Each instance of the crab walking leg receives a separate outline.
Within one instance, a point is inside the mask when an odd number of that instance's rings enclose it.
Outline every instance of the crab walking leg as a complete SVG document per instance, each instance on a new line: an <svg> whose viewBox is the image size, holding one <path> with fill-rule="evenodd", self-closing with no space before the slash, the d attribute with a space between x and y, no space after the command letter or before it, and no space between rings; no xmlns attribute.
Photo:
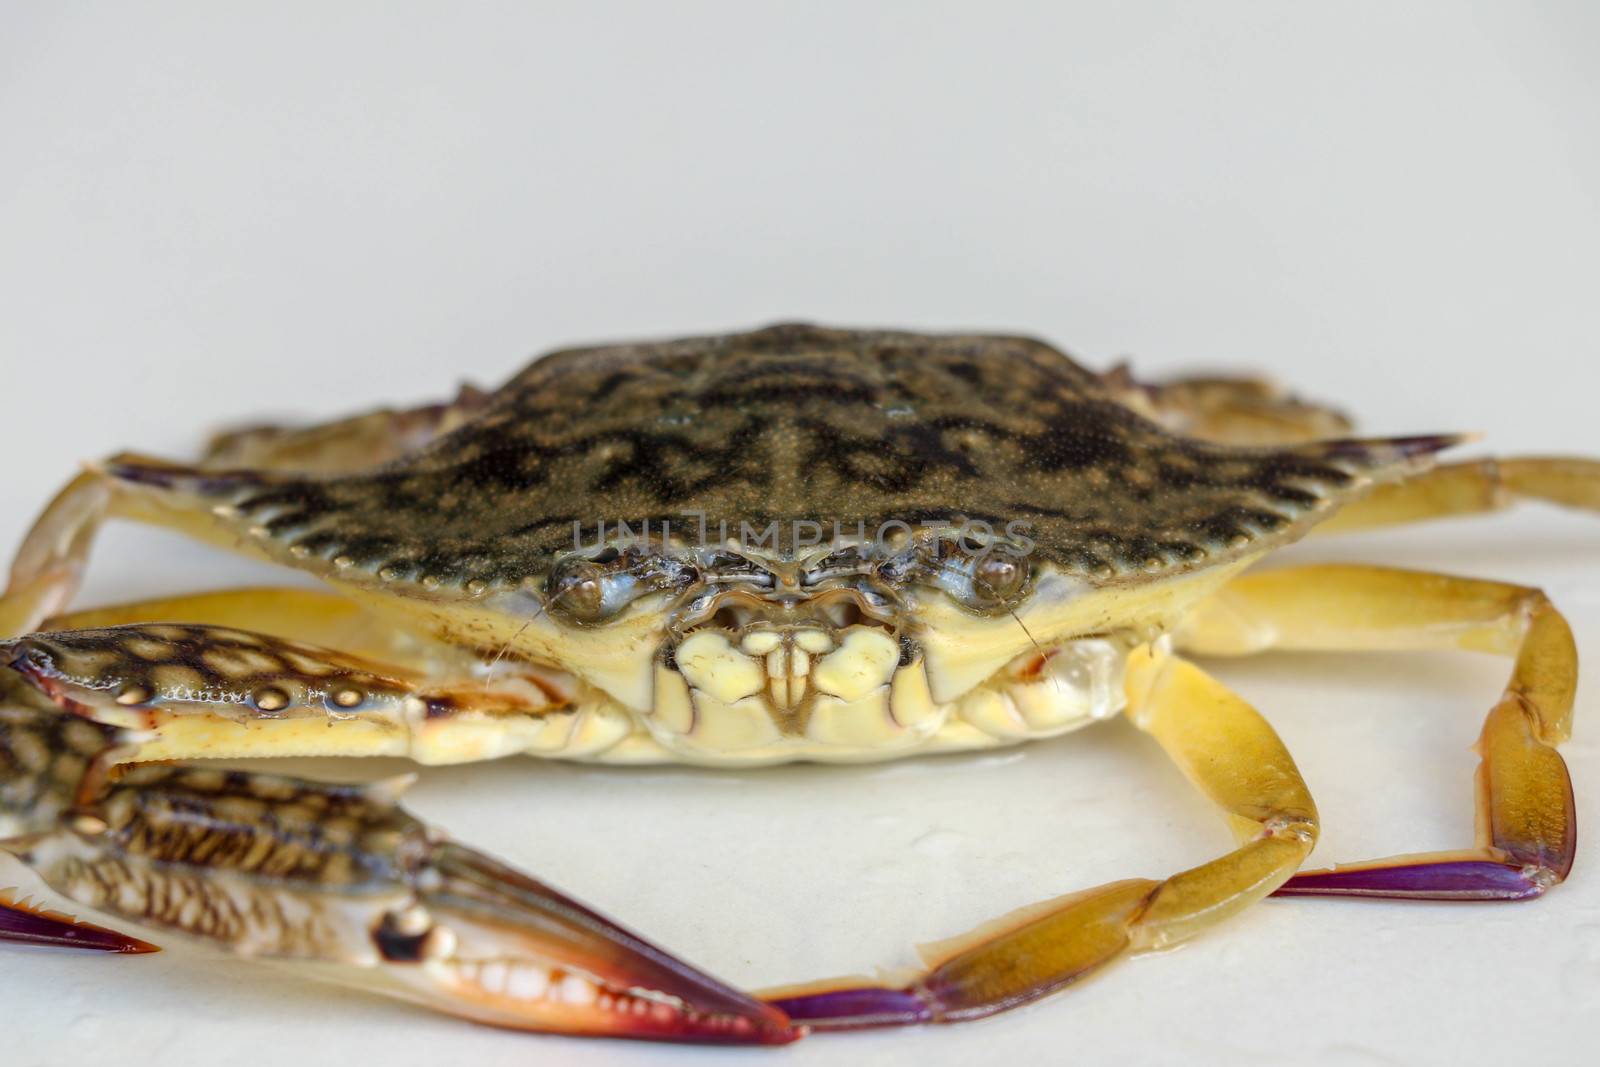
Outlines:
<svg viewBox="0 0 1600 1067"><path fill-rule="evenodd" d="M1577 509L1600 510L1600 460L1569 457L1527 457L1503 459L1488 458L1442 465L1397 482L1379 486L1366 497L1348 504L1337 514L1314 529L1313 533L1338 533L1502 510L1520 501L1537 500Z"/></svg>
<svg viewBox="0 0 1600 1067"><path fill-rule="evenodd" d="M1199 376L1144 383L1136 380L1126 365L1120 365L1101 378L1124 404L1175 433L1219 443L1245 445L1271 445L1312 441L1346 435L1353 428L1349 418L1330 408L1300 400L1270 381L1255 377Z"/></svg>
<svg viewBox="0 0 1600 1067"><path fill-rule="evenodd" d="M1537 896L1566 877L1573 862L1577 836L1569 772L1555 746L1569 737L1577 672L1576 649L1567 623L1541 591L1510 584L1369 566L1320 565L1253 574L1236 579L1198 609L1177 638L1184 649L1202 654L1241 655L1270 649L1346 651L1456 648L1511 656L1515 665L1504 693L1487 716L1477 747L1481 762L1476 776L1477 842L1472 849L1367 861L1298 875L1280 892L1303 895L1353 895L1403 898L1513 900Z"/></svg>
<svg viewBox="0 0 1600 1067"><path fill-rule="evenodd" d="M0 638L16 636L34 629L45 617L64 609L81 584L94 536L112 508L113 488L99 472L84 471L67 484L36 519L12 563L6 589L0 596Z"/></svg>
<svg viewBox="0 0 1600 1067"><path fill-rule="evenodd" d="M780 1011L741 994L547 885L425 827L397 804L408 778L355 787L185 765L144 765L98 781L71 782L69 751L36 767L28 753L48 749L63 731L97 730L99 726L11 700L0 711L0 835L0 847L33 869L51 889L98 917L167 946L194 944L284 966L297 977L352 985L479 1021L511 1028L663 1040L781 1044L798 1036ZM42 940L16 916L0 908L0 938ZM70 805L9 803L24 792L74 794ZM45 935L66 930L82 941L86 927L56 922ZM149 948L141 942L124 938L107 947Z"/></svg>
<svg viewBox="0 0 1600 1067"><path fill-rule="evenodd" d="M1314 803L1292 759L1274 731L1255 710L1195 666L1183 660L1140 652L1129 661L1129 717L1156 739L1193 782L1225 812L1240 846L1225 856L1162 881L1134 880L1115 883L1031 907L948 944L930 948L929 970L897 987L845 980L769 992L765 996L795 1020L819 1028L851 1028L969 1020L1007 1010L1056 991L1125 954L1168 948L1199 934L1274 891L1300 866L1314 845L1318 827Z"/></svg>
<svg viewBox="0 0 1600 1067"><path fill-rule="evenodd" d="M47 617L64 611L81 583L90 550L101 523L113 518L125 518L165 527L234 551L244 547L238 534L204 510L185 510L140 485L136 479L117 479L106 472L120 464L148 471L170 465L161 460L122 453L77 475L59 492L32 526L14 560L5 594L0 597L0 638L28 633ZM456 427L483 407L487 396L468 385L452 402L405 410L382 410L305 428L258 427L218 435L208 445L199 464L184 469L216 470L245 467L258 471L302 471L329 474L369 468L398 458Z"/></svg>
<svg viewBox="0 0 1600 1067"><path fill-rule="evenodd" d="M158 624L179 620L187 624L253 631L311 645L339 649L342 653L377 662L424 664L448 654L453 659L459 654L413 632L399 628L339 594L323 590L271 587L248 587L187 594L78 610L44 619L38 629L48 632L99 629L137 624Z"/></svg>
<svg viewBox="0 0 1600 1067"><path fill-rule="evenodd" d="M184 534L228 549L240 549L239 539L206 511L184 511L173 507L136 484L117 480L98 468L90 468L74 478L55 496L31 527L12 562L8 584L0 600L0 638L17 636L35 630L46 618L64 611L82 582L93 541L103 523L110 518L124 518L169 528ZM159 461L124 455L109 461L161 465Z"/></svg>
<svg viewBox="0 0 1600 1067"><path fill-rule="evenodd" d="M396 459L447 433L487 405L488 394L470 385L464 385L452 401L404 409L379 409L324 423L299 426L258 425L235 428L214 435L203 450L201 465L213 469L237 468L335 473L368 469Z"/></svg>

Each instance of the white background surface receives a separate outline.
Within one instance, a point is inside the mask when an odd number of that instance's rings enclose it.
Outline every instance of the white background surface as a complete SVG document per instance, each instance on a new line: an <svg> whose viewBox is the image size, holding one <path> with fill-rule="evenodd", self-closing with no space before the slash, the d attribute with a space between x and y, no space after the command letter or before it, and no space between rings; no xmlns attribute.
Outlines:
<svg viewBox="0 0 1600 1067"><path fill-rule="evenodd" d="M568 342L742 328L775 319L1036 332L1098 365L1131 353L1146 373L1219 366L1264 368L1383 432L1480 429L1496 450L1600 452L1595 406L1600 382L1600 126L1594 7L1553 4L1093 5L116 5L0 4L0 535L10 543L77 460L125 447L183 455L209 426L264 414L327 415L381 401L416 401L509 376L530 353ZM736 982L752 986L907 962L910 948L1038 898L1117 877L1168 873L1227 847L1225 831L1149 743L1118 723L1010 754L882 766L729 773L579 769L520 761L430 772L410 803L464 838L542 874ZM1599 689L1587 684L1569 755L1588 841L1570 883L1532 906L1271 902L1181 952L1126 964L1075 991L986 1024L811 1040L769 1057L789 1062L1562 1063L1584 1056L1600 1009ZM334 1064L754 1062L762 1054L600 1043L497 1032L234 964L177 956L116 959L0 948L5 1063ZM1321 802L1324 861L1463 844L1471 837L1469 744L1506 671L1496 661L1440 657L1279 657L1218 668L1277 722ZM1571 615L1583 655L1600 664L1600 522L1533 506L1511 516L1298 547L1297 556L1379 560L1543 583ZM149 531L116 528L103 540L85 602L268 577L268 573Z"/></svg>

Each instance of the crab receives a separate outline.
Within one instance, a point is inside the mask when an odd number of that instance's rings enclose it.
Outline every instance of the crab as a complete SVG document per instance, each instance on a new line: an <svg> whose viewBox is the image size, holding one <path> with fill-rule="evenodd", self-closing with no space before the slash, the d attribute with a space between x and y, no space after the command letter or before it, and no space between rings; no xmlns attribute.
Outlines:
<svg viewBox="0 0 1600 1067"><path fill-rule="evenodd" d="M1537 897L1568 875L1576 848L1571 781L1556 747L1570 733L1577 660L1568 624L1538 589L1373 566L1250 567L1303 535L1486 512L1526 498L1600 511L1600 462L1570 457L1435 463L1460 435L1356 439L1342 416L1243 378L1141 383L1124 368L1096 374L1035 339L777 326L740 335L567 350L539 359L501 388L411 410L384 410L309 428L257 426L220 435L190 464L124 454L90 466L59 493L23 540L0 610L0 847L30 866L74 915L11 897L0 908L0 938L124 951L191 942L508 1028L666 1040L781 1044L812 1030L951 1022L987 1016L1045 996L1123 956L1182 943L1270 894L1504 901ZM1151 736L1228 819L1236 849L1167 879L1131 879L1055 898L942 944L918 972L800 984L755 995L732 988L555 889L425 825L400 806L407 779L342 785L240 769L237 760L282 756L403 756L425 766L527 755L581 761L749 766L796 761L865 761L982 750L1060 735L1120 715ZM1460 849L1302 870L1318 836L1318 812L1291 756L1263 717L1188 658L1286 650L1443 649L1501 653L1514 667L1479 737L1477 841ZM327 589L234 589L70 611L97 529L113 517L155 524L324 579Z"/></svg>

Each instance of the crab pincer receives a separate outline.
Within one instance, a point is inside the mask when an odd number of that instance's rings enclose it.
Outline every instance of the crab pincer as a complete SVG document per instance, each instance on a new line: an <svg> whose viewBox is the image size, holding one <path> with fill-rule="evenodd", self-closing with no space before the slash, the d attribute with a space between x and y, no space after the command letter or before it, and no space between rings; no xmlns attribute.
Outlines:
<svg viewBox="0 0 1600 1067"><path fill-rule="evenodd" d="M801 1036L781 1011L742 994L558 891L480 852L451 841L404 811L397 800L409 777L356 787L211 768L146 765L119 768L88 795L5 840L2 847L32 868L54 891L118 928L168 947L186 942L288 967L294 975L369 989L485 1023L518 1029L687 1042L778 1044ZM0 940L138 951L153 947L135 937L10 900L0 905ZM51 733L87 726L84 721L11 707L0 724L0 748L16 755L63 741Z"/></svg>
<svg viewBox="0 0 1600 1067"><path fill-rule="evenodd" d="M420 1001L484 1022L511 1027L602 1036L717 1043L783 1044L803 1036L780 1010L733 989L552 888L478 852L449 842L435 844L419 882L427 885L411 908L385 913L375 935L386 979L398 979Z"/></svg>
<svg viewBox="0 0 1600 1067"><path fill-rule="evenodd" d="M159 951L157 946L54 910L27 899L12 890L0 890L0 941L56 947L78 948L121 953L137 954Z"/></svg>

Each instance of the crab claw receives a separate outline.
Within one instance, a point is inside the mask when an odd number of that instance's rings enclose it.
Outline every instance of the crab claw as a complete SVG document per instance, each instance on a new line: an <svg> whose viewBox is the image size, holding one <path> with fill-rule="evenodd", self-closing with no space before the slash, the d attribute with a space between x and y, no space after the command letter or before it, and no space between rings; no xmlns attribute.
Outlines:
<svg viewBox="0 0 1600 1067"><path fill-rule="evenodd" d="M133 937L49 909L19 896L14 890L0 888L0 941L136 954L160 951L158 947Z"/></svg>
<svg viewBox="0 0 1600 1067"><path fill-rule="evenodd" d="M353 787L240 771L152 764L127 768L104 783L100 795L63 811L50 827L7 841L5 847L71 902L171 949L189 942L286 967L296 977L332 981L407 999L433 1009L503 1027L574 1034L691 1042L782 1044L802 1036L783 1012L719 982L560 892L423 825L397 803L409 777Z"/></svg>
<svg viewBox="0 0 1600 1067"><path fill-rule="evenodd" d="M407 996L472 1019L507 1027L657 1040L781 1044L802 1036L782 1012L718 981L551 887L470 848L444 841L434 847L414 905L383 914L373 938L387 964L384 977L400 981Z"/></svg>

